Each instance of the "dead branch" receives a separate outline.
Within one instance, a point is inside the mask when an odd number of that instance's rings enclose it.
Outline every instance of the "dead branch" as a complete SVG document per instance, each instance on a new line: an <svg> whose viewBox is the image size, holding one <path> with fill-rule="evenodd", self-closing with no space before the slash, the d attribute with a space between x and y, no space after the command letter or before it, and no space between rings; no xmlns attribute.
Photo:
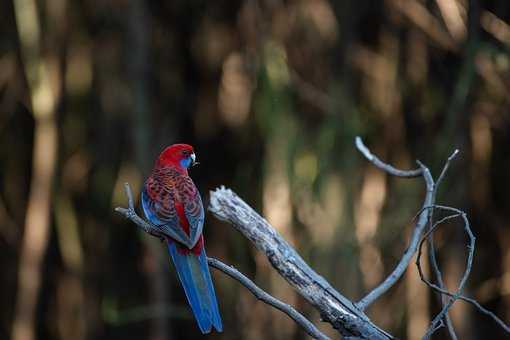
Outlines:
<svg viewBox="0 0 510 340"><path fill-rule="evenodd" d="M429 234L427 241L428 249L429 261L437 281L439 287L444 289L445 285L443 279L442 273L439 267L436 256L436 251L434 243L433 235ZM445 176L448 169L452 160L456 157L459 152L456 148L447 160L442 170L435 183L434 188L433 196L436 197L439 186L441 182ZM454 329L453 324L450 317L448 313L445 313L444 319L446 326L451 338L454 340L458 339ZM429 209L429 230L433 228L434 213L434 209ZM444 295L440 295L439 297L441 305L444 307L446 303Z"/></svg>
<svg viewBox="0 0 510 340"><path fill-rule="evenodd" d="M510 333L510 327L506 324L493 313L482 306L475 300L462 295L462 291L470 274L474 255L475 237L471 231L469 222L465 213L458 209L435 204L438 188L445 176L450 164L458 154L459 150L454 150L447 160L438 178L434 181L428 168L421 162L417 161L420 169L408 171L399 170L378 159L363 143L360 137L356 137L356 146L363 155L378 168L392 175L400 177L415 177L422 175L425 181L427 190L423 206L417 214L418 218L412 234L410 243L398 264L391 274L378 286L356 304L360 309L364 309L394 285L408 267L413 255L418 251L416 262L421 280L432 289L440 294L442 309L434 318L423 339L429 339L436 330L446 325L452 339L457 339L454 328L448 315L448 311L457 300L462 300L475 306L480 312L489 316L508 333ZM460 216L464 222L464 227L469 239L466 268L455 293L446 290L435 254L436 250L434 245L433 236L434 231L444 222ZM436 284L426 279L420 264L422 245L426 239L428 243L430 262L438 284ZM453 212L451 214L433 223L433 215L435 209ZM425 232L428 221L429 227ZM442 299L445 295L449 299Z"/></svg>
<svg viewBox="0 0 510 340"><path fill-rule="evenodd" d="M349 300L336 291L327 281L313 270L272 226L231 190L224 187L220 187L211 193L209 209L217 219L229 222L246 237L262 252L266 255L269 261L282 277L319 311L323 320L329 323L345 337L352 339L392 339L393 337L373 324L364 313Z"/></svg>
<svg viewBox="0 0 510 340"><path fill-rule="evenodd" d="M445 217L436 222L425 234L420 242L416 261L420 274L420 278L427 284L431 283L426 280L425 279L420 265L421 251L423 243L426 239L430 240L433 232L437 229L438 226L448 220L461 216L465 223L464 226L469 238L468 250L469 250L466 267L465 271L458 286L458 289L446 303L443 302L443 307L440 313L437 314L423 338L428 340L432 334L439 328L443 326L442 319L447 316L448 311L461 294L467 280L471 271L473 258L474 254L475 238L470 228L469 222L465 213L457 209L446 207L441 207L446 210L452 210L456 213ZM453 327L449 331L452 338L456 338L456 337ZM441 206L433 206L431 210L435 208ZM436 270L440 273L439 269Z"/></svg>
<svg viewBox="0 0 510 340"><path fill-rule="evenodd" d="M394 339L391 335L379 328L364 314L364 310L395 284L409 266L413 255L417 253L416 264L422 281L442 297L442 309L434 318L424 337L426 340L438 329L446 325L452 338L456 340L456 335L448 316L449 309L458 300L469 302L482 312L495 320L505 331L510 333L510 328L493 313L481 306L476 300L463 296L463 289L470 274L474 255L475 238L471 230L466 214L458 209L435 204L438 186L442 181L451 162L458 153L457 149L451 154L435 182L427 166L418 161L418 169L406 171L398 169L382 161L372 154L359 137L356 137L356 147L372 164L391 175L404 178L423 177L426 187L424 203L415 218L416 222L409 244L395 268L385 280L357 303L352 302L337 291L322 277L313 270L272 226L231 190L222 186L211 193L209 209L216 218L230 223L256 246L267 258L280 275L320 312L323 321L328 322L343 335L345 339ZM440 269L436 259L432 233L444 222L460 216L464 222L464 228L469 238L466 268L456 291L452 293L445 289ZM209 265L224 272L244 285L259 299L287 314L309 334L314 338L327 339L314 325L291 306L280 301L263 291L241 273L216 259L208 258ZM136 214L129 186L126 182L126 194L128 198L128 209L119 207L114 209L152 235L160 237L152 226ZM437 284L426 279L420 265L422 246L426 239L428 243L430 260L437 280ZM453 213L433 223L433 213L435 209Z"/></svg>
<svg viewBox="0 0 510 340"><path fill-rule="evenodd" d="M315 339L327 340L330 339L317 329L314 324L307 319L290 305L282 302L266 292L257 286L249 279L235 268L227 265L216 259L208 257L208 264L213 267L221 271L239 282L243 285L257 298L267 304L270 305L286 314L304 329L309 335Z"/></svg>
<svg viewBox="0 0 510 340"><path fill-rule="evenodd" d="M356 304L361 310L365 309L395 284L408 267L414 254L416 253L421 236L428 222L428 212L425 208L433 204L435 199L434 192L434 182L429 169L418 161L419 169L407 171L397 169L383 162L370 152L368 148L363 143L360 137L356 137L356 145L359 151L372 163L380 169L390 174L398 177L411 178L419 176L423 176L426 186L426 195L424 201L423 206L418 215L419 216L413 231L409 244L396 267L384 281L370 292L358 302Z"/></svg>
<svg viewBox="0 0 510 340"><path fill-rule="evenodd" d="M327 340L329 338L318 330L311 322L291 306L275 298L257 286L243 274L234 268L216 259L207 257L209 265L225 273L242 284L260 300L269 305L281 311L286 314L305 330L311 336L316 339ZM118 207L114 210L119 213L134 223L141 228L147 233L153 236L160 238L161 236L154 231L156 230L153 226L138 215L135 210L132 192L128 183L125 183L125 192L128 199L128 208Z"/></svg>
<svg viewBox="0 0 510 340"><path fill-rule="evenodd" d="M431 227L423 237L420 243L416 260L416 264L421 280L429 287L435 291L450 298L447 302L439 314L433 320L424 338L429 339L432 334L442 325L440 320L448 311L456 300L461 300L470 303L482 313L489 316L506 332L510 334L510 327L492 312L483 307L474 299L462 295L463 288L471 271L474 254L476 239L471 230L469 221L465 212L452 207L437 205L430 207L426 209L436 209L449 211L453 214L448 215L433 223ZM444 286L435 284L428 280L425 276L420 263L422 246L425 239L430 239L438 227L445 222L459 217L464 221L463 225L469 239L467 261L465 270L457 289L454 294L444 289Z"/></svg>
<svg viewBox="0 0 510 340"><path fill-rule="evenodd" d="M375 166L393 176L409 178L418 177L422 175L423 170L422 168L413 170L400 170L380 160L377 156L373 155L369 149L365 146L361 138L358 135L355 139L355 143L357 148L365 157L369 161Z"/></svg>
<svg viewBox="0 0 510 340"><path fill-rule="evenodd" d="M426 194L423 207L420 211L418 220L414 228L408 248L405 251L401 259L391 274L379 285L357 303L358 308L364 309L393 286L406 270L410 264L412 256L416 253L420 237L427 226L427 222L432 220L433 216L433 210L428 209L424 210L424 208L434 204L436 199L438 186L444 177L449 167L451 161L455 158L459 151L456 149L447 160L436 182L434 180L429 169L422 162L416 161L421 169L406 171L397 169L390 165L380 160L365 146L360 137L356 137L355 143L359 151L375 166L393 176L410 178L422 175L426 185ZM433 239L429 236L428 240L430 261L440 287L444 287L441 271L439 269L435 254L435 248L433 243ZM447 327L452 339L457 339L454 329L448 314L444 316ZM441 304L445 306L445 301L441 298Z"/></svg>

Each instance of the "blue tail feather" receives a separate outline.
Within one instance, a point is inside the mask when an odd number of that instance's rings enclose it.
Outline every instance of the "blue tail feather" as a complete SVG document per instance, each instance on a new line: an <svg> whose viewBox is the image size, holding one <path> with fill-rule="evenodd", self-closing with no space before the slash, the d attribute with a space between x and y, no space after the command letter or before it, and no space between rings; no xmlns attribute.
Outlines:
<svg viewBox="0 0 510 340"><path fill-rule="evenodd" d="M205 250L204 248L197 257L195 253L185 254L179 253L174 242L168 242L168 249L191 308L201 331L205 334L210 332L213 326L218 332L222 332L222 323L216 298L207 262Z"/></svg>
<svg viewBox="0 0 510 340"><path fill-rule="evenodd" d="M207 258L205 253L205 249L203 249L199 257L198 257L203 274L204 272L205 281L207 285L207 289L211 298L212 303L212 318L211 320L213 325L218 332L222 332L222 322L218 308L218 306L214 288L209 270L209 266L207 262Z"/></svg>

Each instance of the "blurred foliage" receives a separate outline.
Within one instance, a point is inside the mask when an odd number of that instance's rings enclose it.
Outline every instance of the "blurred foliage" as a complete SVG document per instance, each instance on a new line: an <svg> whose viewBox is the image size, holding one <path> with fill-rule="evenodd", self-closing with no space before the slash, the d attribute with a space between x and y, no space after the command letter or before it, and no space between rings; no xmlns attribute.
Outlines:
<svg viewBox="0 0 510 340"><path fill-rule="evenodd" d="M405 0L177 1L124 1L8 0L0 2L0 146L0 301L0 339L10 339L15 318L18 274L33 168L34 132L37 124L37 99L53 100L58 154L51 192L50 227L41 270L42 282L37 298L36 339L194 339L200 335L162 245L113 213L114 206L126 204L121 183L128 181L138 192L157 155L167 145L183 141L194 145L201 165L190 173L208 203L208 192L221 184L232 188L280 230L308 262L347 297L357 300L389 273L405 248L413 217L422 202L424 186L420 181L390 178L371 167L354 149L354 136L361 135L379 157L401 168L414 168L416 158L431 166L436 175L454 147L462 151L439 190L439 202L467 210L477 237L476 258L467 293L507 321L510 316L510 176L509 139L510 127L510 3L506 0ZM219 339L303 339L306 335L286 317L255 300L247 291L221 273L213 273L226 331L210 336ZM205 229L208 253L240 269L266 290L293 304L332 337L337 335L306 302L294 294L252 245L228 226L208 216ZM420 283L413 267L402 281L367 311L377 324L401 338L419 338L438 307L438 299ZM460 227L452 225L443 227L436 237L441 265L449 288L458 280L465 257L465 238ZM492 321L460 302L451 311L460 339L501 338L505 336ZM30 66L45 67L50 90L37 97ZM33 22L18 14L34 6L38 20ZM33 45L35 50L25 48L24 39ZM22 36L34 29L38 36ZM436 338L447 337L443 329Z"/></svg>

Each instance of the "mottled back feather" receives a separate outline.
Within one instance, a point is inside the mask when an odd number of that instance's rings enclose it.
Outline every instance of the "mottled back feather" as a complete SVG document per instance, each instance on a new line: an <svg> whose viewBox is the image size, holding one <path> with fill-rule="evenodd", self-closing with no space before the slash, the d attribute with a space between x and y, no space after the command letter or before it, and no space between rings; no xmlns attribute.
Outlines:
<svg viewBox="0 0 510 340"><path fill-rule="evenodd" d="M195 244L202 231L204 220L204 211L200 195L198 191L190 177L180 172L172 166L156 167L145 184L144 192L142 194L142 203L146 217L168 237L174 238L175 234L172 231L180 233L185 232L189 238L193 240L193 245ZM176 206L183 206L185 216L179 216Z"/></svg>

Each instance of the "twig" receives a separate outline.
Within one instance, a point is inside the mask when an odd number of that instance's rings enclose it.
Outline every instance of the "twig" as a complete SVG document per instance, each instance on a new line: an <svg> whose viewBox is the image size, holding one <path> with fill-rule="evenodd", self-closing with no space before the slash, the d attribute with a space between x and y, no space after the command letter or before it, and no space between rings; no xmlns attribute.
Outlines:
<svg viewBox="0 0 510 340"><path fill-rule="evenodd" d="M441 272L438 265L436 256L435 247L432 235L429 235L427 242L428 248L429 260L432 268L435 274L439 287L445 287ZM450 317L448 313L447 313L444 318L450 337L454 340L458 339ZM446 304L444 297L440 294L439 299L442 307ZM431 211L429 219L432 223L433 214L431 209Z"/></svg>
<svg viewBox="0 0 510 340"><path fill-rule="evenodd" d="M139 216L137 214L134 207L134 202L132 192L129 183L125 183L124 186L125 192L128 199L128 208L119 207L115 207L115 211L121 214L126 218L130 220L134 223L140 227L147 233L155 237L157 237L163 241L165 239L159 232L157 228L146 221Z"/></svg>
<svg viewBox="0 0 510 340"><path fill-rule="evenodd" d="M445 286L442 275L441 271L438 264L436 256L436 252L434 242L432 235L429 235L427 242L429 251L428 254L430 263L436 277L437 282L439 287L444 288ZM458 149L455 149L451 155L448 158L442 170L435 183L434 188L433 196L437 197L438 188L444 177L450 165L450 162L458 155L459 151ZM458 339L450 317L448 313L446 313L444 318L450 337L454 340ZM429 222L430 228L432 228L434 209L429 209ZM443 295L439 295L441 306L444 306L446 302Z"/></svg>
<svg viewBox="0 0 510 340"><path fill-rule="evenodd" d="M404 252L398 264L389 276L379 285L370 292L355 305L362 310L363 310L376 300L395 284L397 280L401 277L408 267L414 254L417 250L420 238L427 224L428 218L428 213L426 207L431 206L434 202L434 182L432 177L428 168L418 161L420 168L416 170L404 171L397 169L383 162L373 155L363 143L360 137L356 137L356 145L361 153L371 162L379 168L393 175L401 177L414 177L423 175L426 185L426 196L422 208L419 213L419 217L414 229L408 246Z"/></svg>
<svg viewBox="0 0 510 340"><path fill-rule="evenodd" d="M285 313L297 323L311 336L316 339L326 340L330 339L322 333L308 320L291 306L280 301L268 294L258 287L250 280L245 276L234 268L227 265L216 259L208 258L209 265L223 272L238 281L246 287L260 300L276 308ZM119 213L140 227L146 232L151 235L160 238L161 236L153 231L154 227L139 216L136 212L134 206L134 202L132 192L128 183L125 183L125 192L128 199L128 208L116 207L115 211Z"/></svg>
<svg viewBox="0 0 510 340"><path fill-rule="evenodd" d="M152 227L150 224L140 217L137 214L134 207L134 202L132 192L129 183L125 183L124 186L125 192L128 199L128 208L119 207L115 207L115 211L121 214L126 218L130 220L134 223L140 227L146 232L150 234Z"/></svg>
<svg viewBox="0 0 510 340"><path fill-rule="evenodd" d="M213 267L221 271L239 282L243 285L258 299L269 305L270 305L286 314L304 329L309 335L315 339L327 340L329 338L321 332L307 319L295 309L291 306L275 298L254 284L251 280L233 267L227 265L216 259L208 257L208 264Z"/></svg>
<svg viewBox="0 0 510 340"><path fill-rule="evenodd" d="M510 326L508 325L492 312L484 307L478 302L474 299L463 295L459 295L458 299L471 304L477 308L480 312L489 316L497 323L508 333L510 333ZM431 227L431 229L436 225L438 225L450 219L461 216L463 212L461 210L451 207L440 205L435 204L435 205L425 207L420 210L417 215L422 213L425 210L437 209L448 210L453 212L455 214L449 215L434 223ZM422 270L420 263L418 261L417 266L421 280L428 286L439 293L452 297L455 295L444 288L427 280L426 279Z"/></svg>
<svg viewBox="0 0 510 340"><path fill-rule="evenodd" d="M404 177L409 178L418 177L422 175L423 170L422 168L418 169L405 171L397 169L390 165L381 161L377 156L373 155L370 151L364 144L361 138L358 135L355 139L355 144L357 148L365 157L369 161L382 170L394 176L400 177Z"/></svg>
<svg viewBox="0 0 510 340"><path fill-rule="evenodd" d="M459 154L459 150L457 149L456 148L448 158L441 172L436 181L435 188L436 191L444 177L449 167L452 160Z"/></svg>
<svg viewBox="0 0 510 340"><path fill-rule="evenodd" d="M474 299L465 296L459 293L459 288L456 293L452 293L426 279L421 267L419 259L421 255L421 249L420 249L417 257L416 264L422 281L432 289L440 293L451 297L450 301L458 299L469 303L476 307L480 312L489 316L502 327L505 332L510 333L510 327L493 313L482 306ZM437 228L440 225L448 220L459 217L462 217L466 231L470 239L470 243L468 246L469 253L468 254L468 265L466 269L467 273L471 270L472 260L469 259L469 256L473 257L475 237L472 234L469 222L465 213L458 209L451 207L439 205L433 205L430 209L434 208L444 210L450 211L454 214L445 217L435 222L429 232L424 237L430 236ZM466 272L464 273L463 278L466 276Z"/></svg>
<svg viewBox="0 0 510 340"><path fill-rule="evenodd" d="M365 309L394 285L407 269L411 262L412 257L416 252L418 248L418 243L427 223L432 218L433 210L426 209L435 202L438 185L445 175L450 163L458 153L456 149L448 159L436 183L434 181L428 168L418 160L417 162L421 169L412 171L403 171L395 168L390 165L379 160L363 143L360 137L356 137L356 145L358 149L369 161L382 170L392 175L403 177L414 177L415 174L421 174L424 178L426 185L426 195L424 203L418 215L419 217L412 234L409 246L405 251L399 262L393 271L380 285L375 288L358 302L357 305L360 309ZM432 238L429 238L431 264L435 271L440 287L444 286L441 273L437 264ZM454 329L448 314L446 314L445 320L452 339L457 339ZM441 302L444 305L443 299Z"/></svg>
<svg viewBox="0 0 510 340"><path fill-rule="evenodd" d="M424 275L420 265L421 251L423 243L437 228L441 224L448 220L461 216L464 222L464 228L469 238L468 253L466 268L455 293L451 295L450 299L443 307L433 320L427 332L423 338L428 340L432 334L440 327L442 323L441 319L447 315L448 311L456 300L462 295L462 291L471 271L473 258L474 254L475 238L470 228L469 220L467 218L466 214L458 209L437 205L433 207L454 212L454 214L446 216L433 224L432 228L429 229L420 242L416 262L420 276L423 282L430 286L432 283L427 280Z"/></svg>
<svg viewBox="0 0 510 340"><path fill-rule="evenodd" d="M395 284L398 279L407 268L411 257L418 250L418 254L416 262L421 280L434 290L449 297L448 302L441 299L442 309L434 319L423 339L428 339L438 329L446 325L452 338L457 339L454 328L448 315L448 311L456 300L462 300L472 304L481 312L489 316L503 328L506 332L510 334L510 327L507 325L492 312L486 309L475 300L462 295L462 290L470 274L474 253L475 238L471 230L466 214L460 210L451 207L436 205L435 201L439 185L444 178L452 160L458 155L459 150L454 150L447 160L440 174L435 182L426 166L417 160L420 170L404 171L395 168L379 160L363 143L360 137L356 137L356 145L359 151L371 162L377 167L390 174L401 177L415 177L420 174L424 177L427 188L426 200L432 204L425 203L412 220L418 219L409 246L404 253L399 263L392 273L377 287L356 304L360 309L364 309ZM469 237L470 242L468 246L469 251L466 269L455 293L451 293L444 289L444 284L435 254L435 249L432 234L440 224L448 220L459 216L463 217L465 229ZM430 261L438 281L437 285L427 280L424 276L420 265L421 251L424 240L428 240ZM446 210L454 213L433 223L433 215L434 209ZM430 226L417 245L417 239L419 240L427 221L430 221Z"/></svg>
<svg viewBox="0 0 510 340"><path fill-rule="evenodd" d="M510 326L508 325L492 312L484 307L477 301L475 299L462 295L458 295L458 299L471 304L476 308L482 313L487 315L493 319L504 331L510 334ZM432 283L424 281L430 288L442 294L443 294L453 298L454 294Z"/></svg>

